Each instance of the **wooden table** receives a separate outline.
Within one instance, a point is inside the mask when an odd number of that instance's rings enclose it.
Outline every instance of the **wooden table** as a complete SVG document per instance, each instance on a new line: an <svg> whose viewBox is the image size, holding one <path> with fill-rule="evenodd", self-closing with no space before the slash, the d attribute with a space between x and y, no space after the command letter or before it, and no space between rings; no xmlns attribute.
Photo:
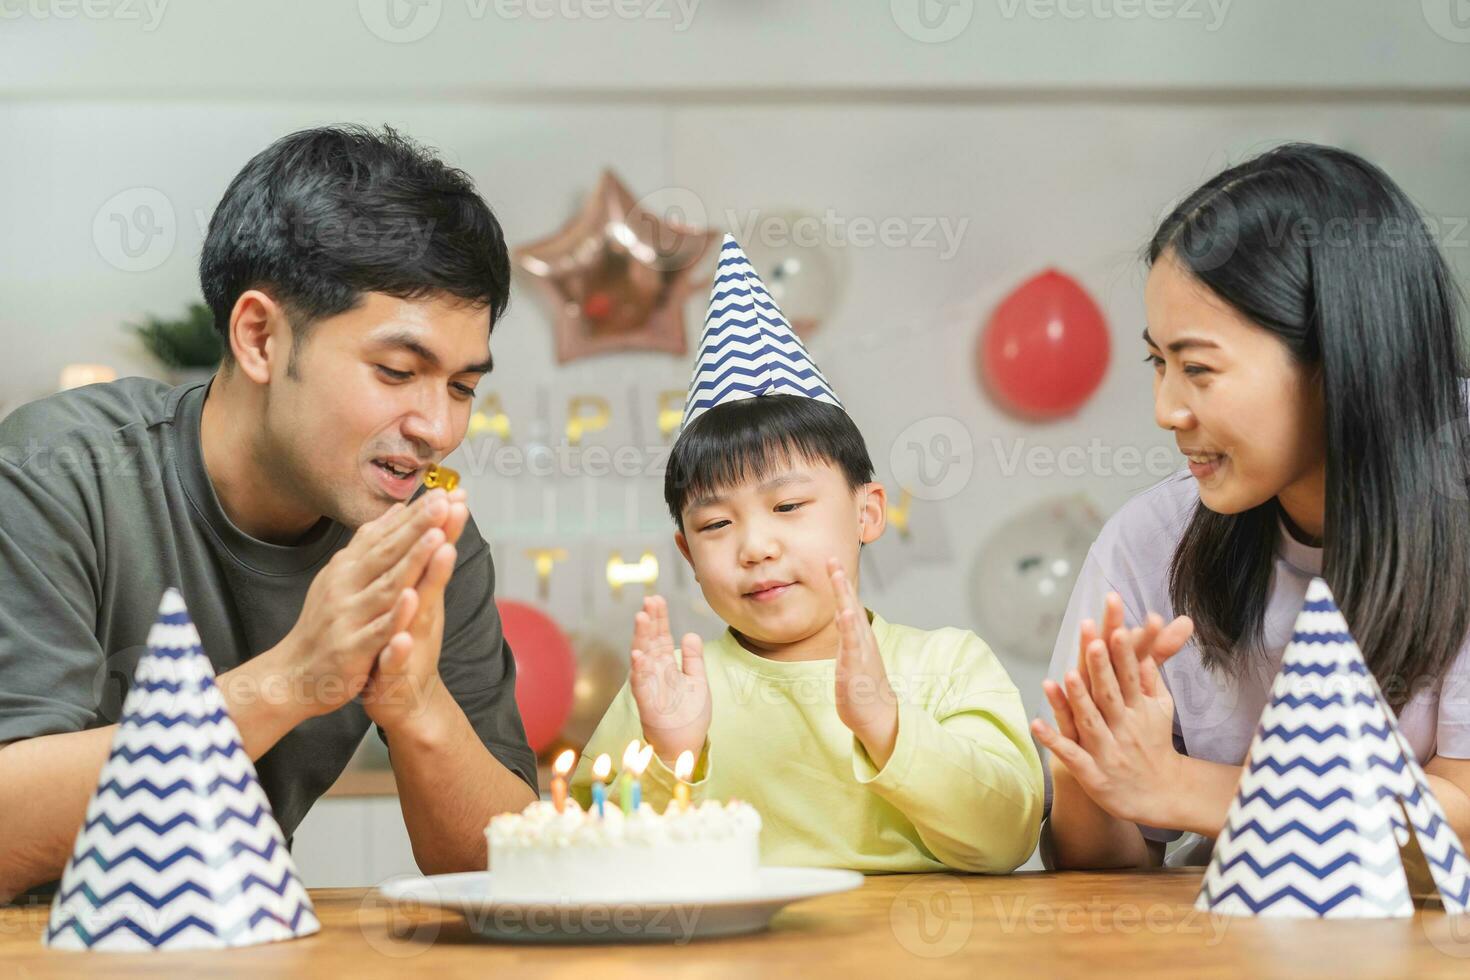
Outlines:
<svg viewBox="0 0 1470 980"><path fill-rule="evenodd" d="M544 947L490 944L475 938L458 916L393 910L373 891L336 889L313 891L323 930L310 938L220 953L88 954L53 952L39 945L46 907L0 909L0 976L36 977L58 975L304 977L476 977L527 975L585 980L672 975L742 978L778 974L807 977L1048 976L1267 976L1457 976L1470 975L1470 917L1446 917L1437 908L1422 910L1412 919L1326 922L1213 917L1193 911L1199 870L1168 870L1144 873L1028 873L1005 877L938 875L871 877L855 892L797 903L778 914L769 933L664 946L618 945Z"/></svg>

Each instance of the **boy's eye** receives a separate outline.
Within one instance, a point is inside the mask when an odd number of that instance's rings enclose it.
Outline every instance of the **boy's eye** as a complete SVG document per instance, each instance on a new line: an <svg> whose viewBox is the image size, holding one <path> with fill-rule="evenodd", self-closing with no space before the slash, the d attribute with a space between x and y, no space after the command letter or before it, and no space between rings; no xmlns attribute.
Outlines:
<svg viewBox="0 0 1470 980"><path fill-rule="evenodd" d="M779 505L775 508L777 512L786 513L792 512L804 505L804 501L800 502L784 503Z"/></svg>
<svg viewBox="0 0 1470 980"><path fill-rule="evenodd" d="M455 383L450 386L455 389L462 395L467 398L473 399L476 394L476 389L467 385L459 383Z"/></svg>
<svg viewBox="0 0 1470 980"><path fill-rule="evenodd" d="M412 373L408 372L395 370L382 365L377 365L379 372L387 378L394 381L405 381L412 377Z"/></svg>
<svg viewBox="0 0 1470 980"><path fill-rule="evenodd" d="M728 524L729 522L725 520L712 522L699 528L700 533L701 532L716 530Z"/></svg>

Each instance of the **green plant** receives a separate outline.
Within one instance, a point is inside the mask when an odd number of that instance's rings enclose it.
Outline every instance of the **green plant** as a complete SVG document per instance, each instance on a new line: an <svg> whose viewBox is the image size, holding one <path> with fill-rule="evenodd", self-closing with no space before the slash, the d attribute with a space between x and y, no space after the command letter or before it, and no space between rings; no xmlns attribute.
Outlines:
<svg viewBox="0 0 1470 980"><path fill-rule="evenodd" d="M177 319L165 319L150 315L144 324L130 324L130 329L138 336L146 349L165 367L174 370L197 368L214 368L220 363L222 352L221 342L215 330L212 311L203 303L195 302L190 304L184 316Z"/></svg>

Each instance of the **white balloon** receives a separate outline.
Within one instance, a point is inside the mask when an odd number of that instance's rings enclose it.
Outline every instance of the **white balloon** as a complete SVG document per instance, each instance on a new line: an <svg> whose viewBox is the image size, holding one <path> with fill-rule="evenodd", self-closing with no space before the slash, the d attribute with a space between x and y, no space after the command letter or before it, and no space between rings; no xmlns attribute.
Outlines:
<svg viewBox="0 0 1470 980"><path fill-rule="evenodd" d="M1021 512L988 537L977 554L971 575L972 599L981 637L1000 655L1047 661L1053 652L1072 589L1090 547L1102 527L1102 521L1085 496L1077 495L1050 499Z"/></svg>

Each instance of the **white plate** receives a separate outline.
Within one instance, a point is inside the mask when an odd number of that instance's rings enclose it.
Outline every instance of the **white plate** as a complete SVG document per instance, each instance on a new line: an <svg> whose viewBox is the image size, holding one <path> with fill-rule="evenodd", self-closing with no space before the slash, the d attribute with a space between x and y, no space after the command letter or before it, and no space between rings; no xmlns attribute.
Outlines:
<svg viewBox="0 0 1470 980"><path fill-rule="evenodd" d="M759 869L757 886L747 893L666 901L605 902L528 900L493 893L491 872L458 873L386 882L379 890L391 901L435 906L463 914L472 930L486 938L516 942L575 943L660 942L684 943L693 938L735 935L765 929L776 912L793 901L855 889L863 884L863 876L856 871L818 868L766 867Z"/></svg>

